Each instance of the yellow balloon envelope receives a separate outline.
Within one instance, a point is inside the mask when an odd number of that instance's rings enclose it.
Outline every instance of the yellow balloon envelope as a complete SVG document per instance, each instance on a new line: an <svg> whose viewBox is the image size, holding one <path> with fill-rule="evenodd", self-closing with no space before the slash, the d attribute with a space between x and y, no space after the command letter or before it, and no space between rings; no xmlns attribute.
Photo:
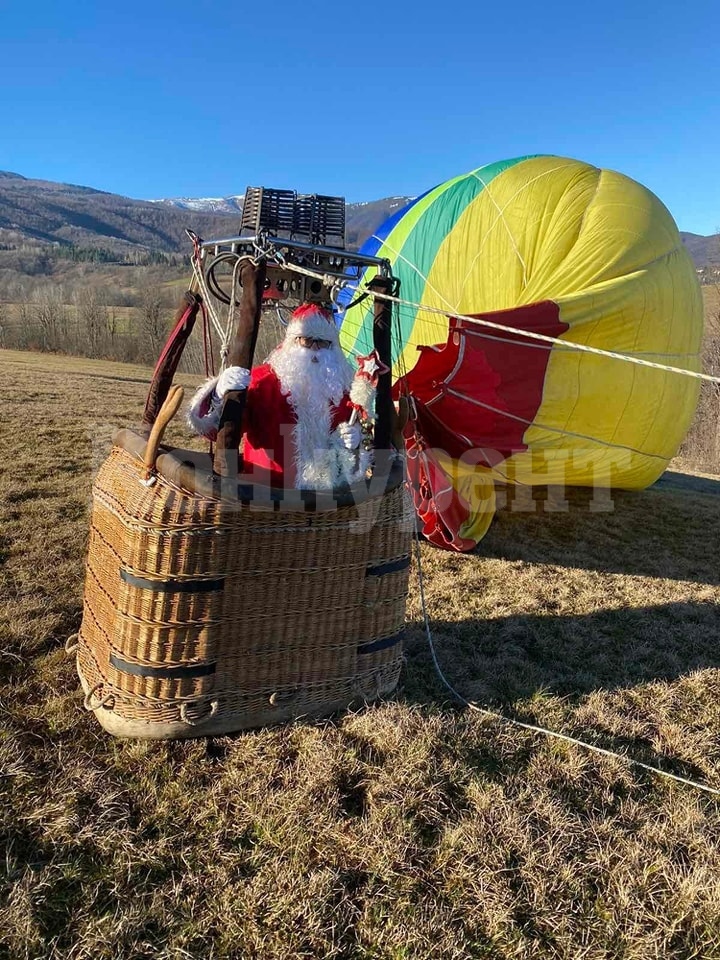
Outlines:
<svg viewBox="0 0 720 960"><path fill-rule="evenodd" d="M495 510L495 483L643 488L659 478L687 432L697 403L697 379L563 347L562 340L698 371L703 322L702 299L696 272L669 211L649 190L624 175L564 157L535 156L489 164L433 188L388 221L364 247L363 252L389 259L401 282L400 297L426 308L399 306L394 359L397 390L411 393L414 416L406 433L410 473L419 512L431 541L455 549L470 549L487 530ZM372 315L366 301L345 311L340 337L347 353L366 354L372 349ZM550 344L444 316L433 309L558 338L562 343Z"/></svg>

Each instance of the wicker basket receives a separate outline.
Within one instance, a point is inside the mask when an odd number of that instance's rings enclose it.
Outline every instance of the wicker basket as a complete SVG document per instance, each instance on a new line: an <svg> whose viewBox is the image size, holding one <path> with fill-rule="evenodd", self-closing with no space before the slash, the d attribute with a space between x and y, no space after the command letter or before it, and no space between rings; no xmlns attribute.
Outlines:
<svg viewBox="0 0 720 960"><path fill-rule="evenodd" d="M329 713L394 690L400 672L412 525L399 462L376 490L378 480L321 497L298 491L274 491L269 488L214 480L207 455L168 449L158 457L153 484L144 483L143 458L146 440L129 430L122 430L95 481L82 623L76 659L87 705L107 731L120 736L152 738L198 737Z"/></svg>

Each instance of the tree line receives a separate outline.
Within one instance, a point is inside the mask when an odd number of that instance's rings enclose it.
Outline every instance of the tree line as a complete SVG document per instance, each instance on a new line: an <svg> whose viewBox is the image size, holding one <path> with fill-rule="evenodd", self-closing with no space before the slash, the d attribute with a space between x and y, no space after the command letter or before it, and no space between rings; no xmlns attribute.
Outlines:
<svg viewBox="0 0 720 960"><path fill-rule="evenodd" d="M68 354L126 362L154 363L169 331L175 308L169 297L150 287L139 292L137 307L120 307L112 303L102 289L90 287L82 288L67 296L61 286L51 286L32 294L28 293L11 302L0 300L0 347Z"/></svg>
<svg viewBox="0 0 720 960"><path fill-rule="evenodd" d="M720 384L707 381L702 381L700 388L697 410L693 423L680 451L680 456L687 461L689 465L702 472L720 473ZM720 378L720 336L712 330L706 337L703 345L702 364L702 371Z"/></svg>
<svg viewBox="0 0 720 960"><path fill-rule="evenodd" d="M167 284L167 280L183 278L186 272L180 267L160 264L121 268L103 261L84 260L81 251L65 260L77 265L71 268L81 273L64 274L56 250L47 267L49 274L23 274L16 269L8 269L0 255L0 347L70 354L122 362L154 364L169 332L178 303L181 286ZM679 455L690 466L703 472L720 473L720 385L703 381L701 385L696 416ZM720 377L720 290L718 286L715 306L707 317L708 327L703 347L702 370ZM188 345L186 368L199 372L202 366L201 347L193 342ZM27 251L32 256L40 256L41 251ZM13 247L13 256L24 253ZM67 283L62 282L63 277L70 277ZM120 285L119 276L126 282Z"/></svg>

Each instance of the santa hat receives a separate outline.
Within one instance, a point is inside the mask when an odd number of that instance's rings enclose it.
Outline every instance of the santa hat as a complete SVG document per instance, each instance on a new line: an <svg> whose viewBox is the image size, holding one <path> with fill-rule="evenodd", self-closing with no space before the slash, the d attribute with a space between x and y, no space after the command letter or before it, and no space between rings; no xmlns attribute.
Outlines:
<svg viewBox="0 0 720 960"><path fill-rule="evenodd" d="M317 304L311 303L304 303L293 312L287 327L285 341L290 342L297 337L310 337L318 339L331 340L336 346L339 341L338 330L331 312Z"/></svg>

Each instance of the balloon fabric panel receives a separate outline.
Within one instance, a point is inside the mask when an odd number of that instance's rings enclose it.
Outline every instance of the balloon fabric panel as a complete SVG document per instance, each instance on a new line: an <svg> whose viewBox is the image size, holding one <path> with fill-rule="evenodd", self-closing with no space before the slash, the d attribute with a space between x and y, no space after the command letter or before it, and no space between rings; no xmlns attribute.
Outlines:
<svg viewBox="0 0 720 960"><path fill-rule="evenodd" d="M551 325L541 331L572 342L697 371L702 335L702 300L695 270L669 211L648 189L623 175L568 158L540 156L493 163L435 187L379 232L373 253L388 258L401 282L400 296L446 312L479 317L509 310L503 322L529 331L542 303L554 312ZM426 471L438 489L440 472L446 472L466 512L463 520L454 503L441 537L454 549L488 527L488 478L531 485L540 483L643 488L662 474L686 433L697 403L697 380L563 347L522 341L519 336L477 327L473 364L452 374L465 393L475 393L474 414L462 405L444 408L430 399L445 374L430 373L428 347L451 346L452 321L428 310L399 306L394 349L395 373L427 407L427 428L435 447L446 423L446 442ZM368 352L372 336L372 311L364 304L347 312L341 331L342 344L351 352ZM493 446L492 466L461 467L463 437L473 457Z"/></svg>

